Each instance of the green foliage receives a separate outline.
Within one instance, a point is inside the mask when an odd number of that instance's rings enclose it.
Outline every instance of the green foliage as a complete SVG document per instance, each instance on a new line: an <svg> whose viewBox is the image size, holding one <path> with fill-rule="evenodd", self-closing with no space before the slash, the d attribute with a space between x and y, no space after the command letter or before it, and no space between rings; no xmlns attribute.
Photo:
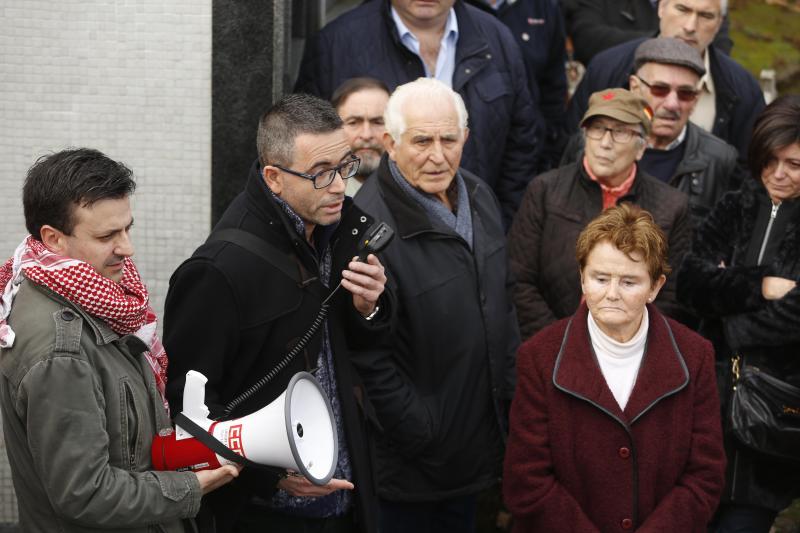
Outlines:
<svg viewBox="0 0 800 533"><path fill-rule="evenodd" d="M800 92L800 37L797 30L800 26L800 3L793 0L786 0L787 6L771 5L764 0L735 0L730 2L729 14L731 21L730 33L734 43L732 56L758 78L762 69L774 68L777 74L779 92Z"/></svg>

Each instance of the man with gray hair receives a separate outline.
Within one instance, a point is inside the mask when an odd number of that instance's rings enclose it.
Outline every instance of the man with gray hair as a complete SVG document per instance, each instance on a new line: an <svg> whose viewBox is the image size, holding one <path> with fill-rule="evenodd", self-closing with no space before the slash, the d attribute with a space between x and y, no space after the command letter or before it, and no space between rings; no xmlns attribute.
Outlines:
<svg viewBox="0 0 800 533"><path fill-rule="evenodd" d="M693 227L698 227L725 191L738 187L741 180L735 148L691 122L689 118L696 106L699 95L698 82L705 73L702 57L694 48L679 39L661 37L646 40L636 48L634 59L635 73L629 77L630 91L645 100L653 111L652 125L645 151L638 164L643 171L676 188L688 196ZM585 136L577 132L564 153L563 164L581 159Z"/></svg>
<svg viewBox="0 0 800 533"><path fill-rule="evenodd" d="M659 25L659 36L677 38L687 43L701 54L705 71L700 80L698 101L691 115L691 121L735 147L741 161L745 161L754 120L765 104L762 92L756 80L737 62L718 50L712 42L720 28L728 6L728 0L661 0L658 5ZM635 72L634 63L635 50L647 38L640 38L612 47L598 54L592 59L584 76L570 102L568 110L568 124L577 132L580 119L586 110L589 97L592 93L611 87L629 88L629 76Z"/></svg>
<svg viewBox="0 0 800 533"><path fill-rule="evenodd" d="M383 430L376 442L382 532L467 532L475 529L476 494L496 484L500 471L506 425L506 408L513 394L514 355L520 340L511 298L503 225L498 201L487 184L459 166L467 134L467 113L460 95L438 80L423 78L398 87L386 105L384 142L387 152L374 178L365 183L355 200L358 206L395 227L398 239L381 257L391 275L389 285L396 297L397 322L380 347L352 358L365 384Z"/></svg>

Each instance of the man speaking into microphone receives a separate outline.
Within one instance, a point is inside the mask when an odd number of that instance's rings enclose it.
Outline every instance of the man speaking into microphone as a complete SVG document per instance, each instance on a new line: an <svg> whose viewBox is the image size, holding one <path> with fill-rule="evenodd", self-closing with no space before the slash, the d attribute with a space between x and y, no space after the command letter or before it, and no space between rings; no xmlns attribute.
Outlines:
<svg viewBox="0 0 800 533"><path fill-rule="evenodd" d="M173 411L181 410L184 377L189 369L206 375L206 404L215 418L279 364L318 319L322 302L342 282L318 331L298 354L264 387L227 413L233 418L243 417L269 404L284 392L293 373L313 370L331 404L337 427L339 458L332 481L320 488L303 477L244 468L238 481L203 502L204 524L213 523L217 533L238 532L355 531L365 533L376 531L376 498L366 435L369 406L349 356L373 344L388 329L391 307L384 293L386 277L379 259L370 253L363 262L352 261L373 220L345 195L346 181L356 175L359 164L348 143L341 119L329 102L307 95L298 94L285 97L260 117L257 138L259 160L253 164L243 192L231 203L208 239L173 275L165 305L165 344L171 355L168 395Z"/></svg>

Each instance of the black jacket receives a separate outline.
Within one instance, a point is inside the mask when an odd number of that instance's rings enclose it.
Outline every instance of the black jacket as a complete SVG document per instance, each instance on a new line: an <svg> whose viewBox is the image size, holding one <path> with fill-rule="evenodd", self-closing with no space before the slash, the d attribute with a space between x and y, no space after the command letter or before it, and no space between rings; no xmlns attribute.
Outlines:
<svg viewBox="0 0 800 533"><path fill-rule="evenodd" d="M384 431L377 443L380 496L393 501L435 501L478 492L496 482L500 472L506 423L506 407L513 394L515 350L520 343L510 291L504 233L497 201L486 185L468 171L460 170L466 182L473 222L473 249L449 227L429 217L420 205L399 187L390 175L385 157L375 176L366 182L355 198L358 206L396 228L396 239L381 256L397 301L397 319L392 336L375 353L363 352L354 358Z"/></svg>
<svg viewBox="0 0 800 533"><path fill-rule="evenodd" d="M546 129L540 160L539 170L545 171L558 165L558 161L566 139L565 115L567 95L567 84L565 66L567 60L564 24L558 0L518 0L514 2L506 2L497 10L488 6L485 0L467 0L470 4L496 16L509 28L522 52L528 76L528 85L533 101L538 103L538 109L543 119Z"/></svg>
<svg viewBox="0 0 800 533"><path fill-rule="evenodd" d="M737 163L737 152L733 147L688 121L683 156L668 184L688 195L690 213L693 229L698 227L725 192L738 188L741 183L741 168ZM584 135L580 132L573 135L563 155L562 165L582 160L585 144Z"/></svg>
<svg viewBox="0 0 800 533"><path fill-rule="evenodd" d="M649 0L562 0L562 4L568 33L572 39L575 59L586 65L597 54L611 47L631 40L650 35L659 28L659 19L656 6ZM724 18L723 25L714 40L714 44L726 54L730 53L733 44L728 35L728 17Z"/></svg>
<svg viewBox="0 0 800 533"><path fill-rule="evenodd" d="M457 0L454 6L459 29L452 86L463 98L469 117L470 134L464 149L462 165L485 180L496 193L501 203L506 224L510 222L527 184L535 174L543 124L537 124L535 106L528 89L525 65L518 47L508 29L492 16ZM310 93L328 99L340 84L352 77L368 76L383 80L392 92L397 86L425 76L423 62L402 44L390 13L388 0L370 0L344 14L327 25L307 42L295 90Z"/></svg>
<svg viewBox="0 0 800 533"><path fill-rule="evenodd" d="M286 215L270 195L254 163L244 191L229 206L214 230L240 228L269 242L294 262L305 283L299 283L265 260L234 244L218 241L204 243L172 276L165 306L164 343L170 359L167 392L173 414L181 411L185 373L192 368L207 376L206 401L212 416L220 415L224 406L267 373L310 327L328 291L319 281L316 254L304 239L299 236ZM349 361L348 353L374 341L388 325L389 303L381 303L385 311L384 320L365 321L353 307L351 294L341 288L332 302L328 322L345 431L354 476L356 517L362 532L376 531L375 491L371 468L360 382ZM333 252L330 287L335 287L346 264L355 254L357 240L373 221L347 200L340 225L315 228L316 243L329 238ZM276 490L277 476L245 469L235 483L212 494L216 502L218 531L226 531L225 520L236 516L238 510L254 493L268 500ZM315 368L323 337L318 332L305 349L270 383L257 394L234 410L232 416L239 417L265 406L280 395L296 372Z"/></svg>
<svg viewBox="0 0 800 533"><path fill-rule="evenodd" d="M769 370L781 378L800 386L800 287L795 288L778 300L766 300L760 291L764 276L777 276L794 280L800 279L800 200L783 202L776 213L762 265L758 265L757 260L773 205L760 181L748 178L740 190L725 195L700 228L678 275L678 297L702 318L700 332L714 343L717 358L721 397L724 405L731 395L730 357L735 354L744 355L747 363ZM773 464L752 454L728 441L728 485L722 499L739 503L761 506L780 511L800 495L800 470Z"/></svg>
<svg viewBox="0 0 800 533"><path fill-rule="evenodd" d="M509 251L512 273L516 282L514 297L521 332L524 340L557 320L574 314L581 300L579 268L575 255L575 248L578 236L585 226L602 211L602 192L599 184L590 179L581 165L570 164L537 177L529 186L509 234ZM618 202L631 202L650 212L656 222L666 235L668 243L668 262L674 268L679 266L690 245L691 230L686 196L649 175L638 172L629 193ZM676 303L674 278L668 277L655 302L663 312L673 317L685 318Z"/></svg>
<svg viewBox="0 0 800 533"><path fill-rule="evenodd" d="M755 118L766 105L758 82L738 63L721 52L712 44L707 50L710 55L710 64L711 76L714 82L716 98L716 113L712 133L736 148L741 161L745 160ZM614 47L597 54L592 61L569 103L567 115L568 127L576 132L588 105L588 100L592 93L612 87L628 88L629 76L634 73L633 61L636 48L647 38L640 38Z"/></svg>

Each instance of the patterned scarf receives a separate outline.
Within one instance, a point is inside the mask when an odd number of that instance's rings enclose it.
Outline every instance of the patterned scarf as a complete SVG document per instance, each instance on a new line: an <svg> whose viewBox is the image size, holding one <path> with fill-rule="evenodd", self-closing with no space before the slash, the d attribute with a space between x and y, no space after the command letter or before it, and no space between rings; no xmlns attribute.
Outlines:
<svg viewBox="0 0 800 533"><path fill-rule="evenodd" d="M118 283L100 274L94 267L80 260L58 255L50 251L39 241L29 235L16 249L12 258L0 267L0 348L11 348L15 339L15 334L6 320L10 313L13 300L23 280L23 276L35 283L45 287L106 323L111 330L120 335L132 334L141 339L149 349L145 354L165 406L169 410L165 395L166 373L168 361L166 353L157 334L157 318L149 304L148 293L133 262L128 257L124 261L122 280Z"/></svg>

